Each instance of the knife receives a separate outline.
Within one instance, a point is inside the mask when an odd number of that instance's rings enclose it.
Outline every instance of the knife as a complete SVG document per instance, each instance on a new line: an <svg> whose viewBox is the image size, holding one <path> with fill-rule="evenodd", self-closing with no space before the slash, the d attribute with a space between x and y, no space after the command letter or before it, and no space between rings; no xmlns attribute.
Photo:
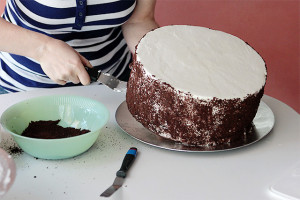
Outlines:
<svg viewBox="0 0 300 200"><path fill-rule="evenodd" d="M123 81L122 81L111 75L107 73L102 72L101 70L96 70L98 69L94 68L85 67L85 68L89 75L91 80L91 83L98 83L96 82L102 83L102 84L107 86L117 92L125 92L126 94L127 86L127 82Z"/></svg>
<svg viewBox="0 0 300 200"><path fill-rule="evenodd" d="M110 196L121 187L125 179L127 172L135 159L137 155L137 148L133 147L131 147L126 154L123 160L120 170L117 171L115 180L114 181L112 185L103 192L100 196L104 197L108 197Z"/></svg>

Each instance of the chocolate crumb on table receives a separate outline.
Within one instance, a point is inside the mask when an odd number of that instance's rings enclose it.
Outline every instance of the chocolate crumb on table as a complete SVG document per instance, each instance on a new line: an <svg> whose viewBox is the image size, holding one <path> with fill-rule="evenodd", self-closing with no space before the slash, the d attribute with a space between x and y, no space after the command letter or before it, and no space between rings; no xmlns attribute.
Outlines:
<svg viewBox="0 0 300 200"><path fill-rule="evenodd" d="M18 155L23 153L23 150L17 146L10 146L7 151L9 151L7 152L11 155Z"/></svg>

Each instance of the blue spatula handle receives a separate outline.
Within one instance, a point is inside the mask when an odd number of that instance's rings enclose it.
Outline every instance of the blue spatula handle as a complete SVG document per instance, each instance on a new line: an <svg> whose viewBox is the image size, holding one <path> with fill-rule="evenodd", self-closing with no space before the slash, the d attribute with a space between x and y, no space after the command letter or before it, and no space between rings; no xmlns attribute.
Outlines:
<svg viewBox="0 0 300 200"><path fill-rule="evenodd" d="M133 147L131 147L126 154L123 160L122 165L119 171L118 170L116 175L119 177L121 177L125 178L126 176L126 174L136 157L137 155L137 148Z"/></svg>

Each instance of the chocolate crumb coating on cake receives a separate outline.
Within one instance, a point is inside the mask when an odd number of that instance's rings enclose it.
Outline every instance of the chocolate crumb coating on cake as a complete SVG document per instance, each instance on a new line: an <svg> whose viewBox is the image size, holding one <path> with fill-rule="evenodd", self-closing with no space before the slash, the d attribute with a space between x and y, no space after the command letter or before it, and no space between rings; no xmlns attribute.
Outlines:
<svg viewBox="0 0 300 200"><path fill-rule="evenodd" d="M222 100L215 98L209 101L193 98L191 94L187 94L182 92L178 93L174 88L166 83L154 79L146 75L140 63L135 60L132 66L132 70L128 84L126 99L127 105L130 112L134 117L139 122L154 133L163 137L189 145L217 145L229 143L235 140L243 139L246 129L250 127L258 108L264 89L263 87L258 93L250 95L243 100L239 99Z"/></svg>

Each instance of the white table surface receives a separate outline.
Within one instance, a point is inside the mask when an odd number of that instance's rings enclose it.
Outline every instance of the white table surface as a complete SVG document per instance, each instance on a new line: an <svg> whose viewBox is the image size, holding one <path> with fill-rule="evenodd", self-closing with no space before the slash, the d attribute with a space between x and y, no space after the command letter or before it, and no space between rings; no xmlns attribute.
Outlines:
<svg viewBox="0 0 300 200"><path fill-rule="evenodd" d="M119 128L114 117L116 109L125 99L125 94L117 93L103 86L80 86L76 87L38 90L27 92L0 95L0 114L8 107L22 100L43 95L62 94L79 95L98 100L107 106L111 114L110 120L93 146L86 152L76 157L63 160L49 160L37 159L25 153L13 156L17 167L17 174L14 184L2 200L24 199L29 200L65 199L80 200L106 199L99 196L114 180L116 171L119 169L124 156L128 149L133 146L138 147L138 156L127 177L123 186L108 199L125 200L173 200L206 199L250 199L279 199L281 198L270 191L270 187L295 166L300 160L300 118L298 113L285 104L271 97L265 95L262 100L271 108L275 116L275 125L272 131L264 138L258 142L248 146L234 150L219 152L201 152L193 153L172 151L154 147L138 141L128 135ZM15 143L10 136L2 132L2 140L0 146L4 149Z"/></svg>

